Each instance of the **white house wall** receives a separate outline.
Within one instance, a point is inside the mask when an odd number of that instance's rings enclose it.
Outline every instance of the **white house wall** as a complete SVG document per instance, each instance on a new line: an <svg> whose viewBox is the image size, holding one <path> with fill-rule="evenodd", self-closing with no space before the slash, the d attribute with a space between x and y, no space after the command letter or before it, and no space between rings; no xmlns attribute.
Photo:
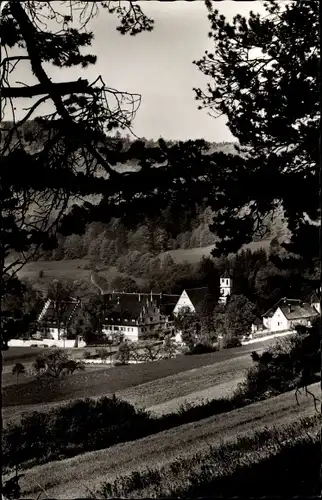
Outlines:
<svg viewBox="0 0 322 500"><path fill-rule="evenodd" d="M317 303L312 303L312 307L314 307L316 311L320 314L321 314L321 305L318 301Z"/></svg>
<svg viewBox="0 0 322 500"><path fill-rule="evenodd" d="M173 314L175 315L179 314L180 310L183 309L187 308L188 309L193 313L195 312L195 309L186 291L184 290L181 295L174 309Z"/></svg>
<svg viewBox="0 0 322 500"><path fill-rule="evenodd" d="M227 301L227 298L231 295L232 281L230 278L220 278L220 292L219 303L223 303L224 305Z"/></svg>
<svg viewBox="0 0 322 500"><path fill-rule="evenodd" d="M271 318L270 330L275 332L276 331L288 330L290 328L290 324L286 317L284 315L280 308L277 308L277 309Z"/></svg>
<svg viewBox="0 0 322 500"><path fill-rule="evenodd" d="M112 326L105 326L105 328L103 328L102 333L107 336L110 337L114 335L123 334L125 338L127 338L130 340L134 341L138 341L139 337L139 328L140 327L136 326L110 325Z"/></svg>

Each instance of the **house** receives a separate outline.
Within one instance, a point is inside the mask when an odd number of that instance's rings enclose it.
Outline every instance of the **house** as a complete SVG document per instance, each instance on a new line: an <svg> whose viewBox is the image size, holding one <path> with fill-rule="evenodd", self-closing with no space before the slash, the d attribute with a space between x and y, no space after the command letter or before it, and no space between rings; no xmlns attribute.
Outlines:
<svg viewBox="0 0 322 500"><path fill-rule="evenodd" d="M208 292L208 287L202 287L198 288L194 288L188 289L184 289L178 300L173 311L173 315L177 315L182 311L188 311L192 313L196 313L200 312L203 303Z"/></svg>
<svg viewBox="0 0 322 500"><path fill-rule="evenodd" d="M38 321L37 322L38 326L37 330L43 334L45 334L47 339L60 340L67 337L68 329L72 322L77 312L80 308L80 299L71 297L68 301L64 301L60 303L56 303L53 299L48 299L38 317Z"/></svg>
<svg viewBox="0 0 322 500"><path fill-rule="evenodd" d="M318 311L319 314L321 314L321 287L320 289L312 292L307 299L307 302Z"/></svg>
<svg viewBox="0 0 322 500"><path fill-rule="evenodd" d="M122 334L127 338L133 341L142 340L151 337L160 329L172 329L172 323L171 319L173 310L179 296L168 294L152 294L119 292L114 292L111 294L106 294L106 300L112 305L111 310L106 316L104 322L103 333L111 338L113 335Z"/></svg>
<svg viewBox="0 0 322 500"><path fill-rule="evenodd" d="M262 316L264 327L273 332L291 330L297 325L311 326L312 320L319 316L319 311L309 303L298 299L294 299L282 298L270 309Z"/></svg>
<svg viewBox="0 0 322 500"><path fill-rule="evenodd" d="M185 289L180 296L178 301L175 307L173 312L176 316L180 311L187 310L193 313L197 313L201 312L201 308L203 304L208 293L208 287L201 287L195 288ZM232 279L228 273L224 273L220 279L220 294L219 303L226 304L229 296L231 295L232 285Z"/></svg>

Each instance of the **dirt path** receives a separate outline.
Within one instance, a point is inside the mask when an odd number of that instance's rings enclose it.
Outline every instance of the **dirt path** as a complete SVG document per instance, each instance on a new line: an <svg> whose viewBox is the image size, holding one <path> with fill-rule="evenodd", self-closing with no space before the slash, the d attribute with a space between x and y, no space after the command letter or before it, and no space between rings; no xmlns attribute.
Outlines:
<svg viewBox="0 0 322 500"><path fill-rule="evenodd" d="M294 391L288 393L228 413L215 416L165 431L136 441L119 444L108 449L89 453L70 459L54 462L30 469L21 483L23 490L23 498L36 498L43 489L47 492L42 494L40 498L50 498L63 499L86 497L89 487L93 492L100 486L103 481L112 480L119 474L124 474L147 467L156 467L172 461L179 456L188 456L228 439L266 427L281 425L295 421L302 417L313 415L315 411L312 396L299 395L299 406L296 400ZM315 384L309 388L316 396L320 397L321 389L319 384Z"/></svg>

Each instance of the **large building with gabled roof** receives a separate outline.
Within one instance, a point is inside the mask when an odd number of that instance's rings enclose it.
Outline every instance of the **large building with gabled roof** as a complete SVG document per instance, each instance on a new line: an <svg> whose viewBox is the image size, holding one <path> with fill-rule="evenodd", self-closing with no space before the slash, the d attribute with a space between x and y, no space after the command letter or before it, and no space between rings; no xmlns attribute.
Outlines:
<svg viewBox="0 0 322 500"><path fill-rule="evenodd" d="M133 341L142 340L153 336L159 329L171 330L172 324L171 320L174 307L177 302L179 295L147 293L136 293L114 292L105 295L107 302L107 312L104 322L103 333L110 337L120 334Z"/></svg>
<svg viewBox="0 0 322 500"><path fill-rule="evenodd" d="M203 304L204 304L209 291L208 287L200 287L198 288L188 288L184 290L180 296L178 301L175 306L173 313L176 315L178 315L180 311L188 311L192 313L200 313ZM220 292L219 303L226 304L229 297L230 297L232 288L232 278L226 271L220 278Z"/></svg>
<svg viewBox="0 0 322 500"><path fill-rule="evenodd" d="M67 336L67 331L73 320L78 310L80 309L81 301L77 298L70 297L69 299L58 303L51 299L48 299L45 303L38 317L37 324L37 330L46 334L47 338L50 338L54 340L59 340Z"/></svg>

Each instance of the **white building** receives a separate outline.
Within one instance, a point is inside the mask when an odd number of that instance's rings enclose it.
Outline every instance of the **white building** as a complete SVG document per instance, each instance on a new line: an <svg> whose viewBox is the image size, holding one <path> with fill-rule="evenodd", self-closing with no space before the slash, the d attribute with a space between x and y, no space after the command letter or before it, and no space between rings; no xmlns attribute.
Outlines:
<svg viewBox="0 0 322 500"><path fill-rule="evenodd" d="M195 288L185 289L180 296L178 301L174 309L173 314L178 315L180 311L186 310L192 313L197 313L201 312L201 307L205 300L207 295L209 292L208 287L201 287ZM232 289L232 278L226 272L220 279L220 292L219 303L226 304L229 297L230 297Z"/></svg>
<svg viewBox="0 0 322 500"><path fill-rule="evenodd" d="M179 295L161 294L128 293L122 292L114 292L106 296L108 302L112 305L111 310L106 316L104 321L103 334L112 337L121 334L126 338L133 341L150 338L160 329L172 329L171 317L175 305L178 299Z"/></svg>
<svg viewBox="0 0 322 500"><path fill-rule="evenodd" d="M48 299L38 317L38 326L37 330L38 332L46 335L46 338L54 340L60 340L66 338L68 329L77 311L80 307L80 300L72 297L68 300L57 303L54 300Z"/></svg>
<svg viewBox="0 0 322 500"><path fill-rule="evenodd" d="M187 311L193 314L200 312L200 307L204 301L206 296L208 292L208 287L201 287L199 288L194 288L188 289L184 289L178 300L173 311L173 315L178 315L182 311Z"/></svg>
<svg viewBox="0 0 322 500"><path fill-rule="evenodd" d="M222 277L220 279L220 294L219 303L226 304L228 298L231 294L232 288L232 279L229 275L228 273L224 273Z"/></svg>
<svg viewBox="0 0 322 500"><path fill-rule="evenodd" d="M320 312L320 308L298 299L291 299L283 298L278 302L262 316L264 327L273 332L292 330L298 325L311 326L313 320L319 316Z"/></svg>

